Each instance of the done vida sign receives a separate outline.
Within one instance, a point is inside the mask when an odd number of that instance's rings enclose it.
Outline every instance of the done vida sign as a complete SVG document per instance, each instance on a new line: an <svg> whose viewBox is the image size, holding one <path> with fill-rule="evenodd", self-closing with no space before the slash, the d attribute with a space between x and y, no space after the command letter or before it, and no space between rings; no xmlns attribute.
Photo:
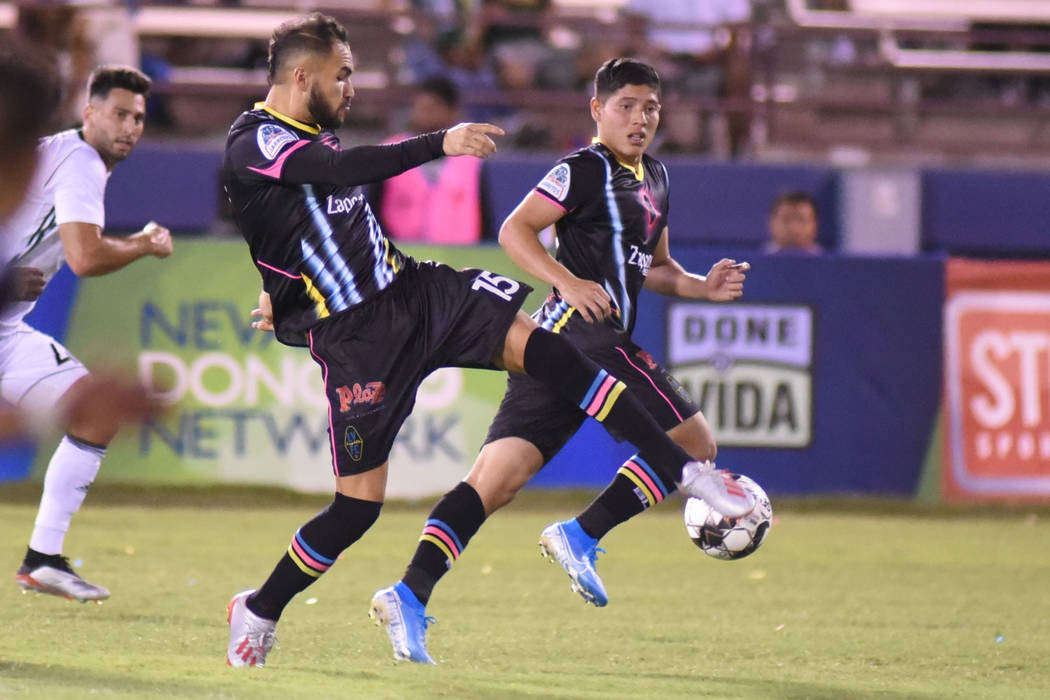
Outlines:
<svg viewBox="0 0 1050 700"><path fill-rule="evenodd" d="M953 294L945 307L946 413L948 420L945 491L948 497L1050 497L1050 292L974 290Z"/></svg>
<svg viewBox="0 0 1050 700"><path fill-rule="evenodd" d="M690 302L672 304L668 318L668 354L670 370L707 418L720 445L757 447L802 448L808 447L812 439L813 393L812 389L813 319L810 307L792 305L720 304Z"/></svg>

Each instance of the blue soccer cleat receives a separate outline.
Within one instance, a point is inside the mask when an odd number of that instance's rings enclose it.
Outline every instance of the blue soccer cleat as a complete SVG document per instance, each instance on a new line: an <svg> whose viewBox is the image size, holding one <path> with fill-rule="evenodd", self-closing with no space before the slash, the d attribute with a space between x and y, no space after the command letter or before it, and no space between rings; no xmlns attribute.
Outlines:
<svg viewBox="0 0 1050 700"><path fill-rule="evenodd" d="M594 567L598 552L605 552L597 546L598 540L591 537L582 530L576 519L550 524L542 533L539 543L542 555L562 566L573 581L571 589L581 595L585 600L600 608L608 603L608 597L604 586Z"/></svg>
<svg viewBox="0 0 1050 700"><path fill-rule="evenodd" d="M376 592L371 602L369 617L379 626L384 627L392 643L394 659L407 660L418 663L436 664L427 651L425 639L425 631L434 618L426 616L424 607L408 587L399 580L394 586L382 589Z"/></svg>

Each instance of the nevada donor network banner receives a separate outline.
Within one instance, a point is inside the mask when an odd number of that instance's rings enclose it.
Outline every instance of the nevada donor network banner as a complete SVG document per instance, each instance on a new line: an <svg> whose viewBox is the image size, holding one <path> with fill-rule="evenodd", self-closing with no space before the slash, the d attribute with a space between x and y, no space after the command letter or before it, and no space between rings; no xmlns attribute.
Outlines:
<svg viewBox="0 0 1050 700"><path fill-rule="evenodd" d="M947 270L947 300L944 312L945 354L945 414L948 419L943 472L944 497L955 500L1016 499L1050 499L1050 263L1022 263L949 260Z"/></svg>
<svg viewBox="0 0 1050 700"><path fill-rule="evenodd" d="M704 414L722 446L801 448L809 447L813 434L813 414L812 405L813 313L810 307L802 305L710 304L712 303L672 303L668 319L668 359L671 371Z"/></svg>
<svg viewBox="0 0 1050 700"><path fill-rule="evenodd" d="M249 313L256 304L261 282L242 243L183 240L169 260L143 260L113 275L82 281L66 338L68 346L90 366L132 367L168 407L167 412L146 426L126 428L110 447L101 479L166 483L235 482L289 486L300 490L326 492L333 488L328 417L320 369L306 348L290 348L277 343L272 334L253 330ZM504 390L504 373L450 368L433 373L419 390L414 412L401 431L391 456L389 496L410 498L443 492L467 474ZM456 253L444 248L438 257L461 267L478 266L513 275L500 251L471 249ZM382 401L382 390L364 376L343 388L348 401ZM50 451L41 449L34 467L41 474ZM430 249L413 249L420 258L427 258Z"/></svg>

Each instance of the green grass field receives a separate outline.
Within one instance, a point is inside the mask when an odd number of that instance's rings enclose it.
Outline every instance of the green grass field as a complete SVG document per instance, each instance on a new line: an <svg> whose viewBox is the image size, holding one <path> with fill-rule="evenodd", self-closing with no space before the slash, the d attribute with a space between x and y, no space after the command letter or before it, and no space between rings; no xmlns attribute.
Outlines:
<svg viewBox="0 0 1050 700"><path fill-rule="evenodd" d="M766 545L753 557L735 562L709 560L687 539L680 521L680 501L671 501L608 535L599 567L612 599L604 610L583 605L560 568L541 560L535 543L542 526L585 503L587 495L530 493L488 522L438 589L428 611L439 619L427 637L438 667L394 663L386 636L366 618L371 593L398 577L411 553L429 505L389 505L377 525L316 584L292 602L278 628L279 644L265 670L224 667L225 605L234 592L261 584L297 527L326 501L230 489L175 494L112 489L100 484L75 522L65 550L86 577L111 587L114 597L102 605L73 603L47 596L23 595L10 579L0 589L0 697L431 698L1046 698L1050 692L1050 513L1045 509L959 511L904 504L776 502L777 519ZM3 561L13 575L32 525L37 486L0 486Z"/></svg>

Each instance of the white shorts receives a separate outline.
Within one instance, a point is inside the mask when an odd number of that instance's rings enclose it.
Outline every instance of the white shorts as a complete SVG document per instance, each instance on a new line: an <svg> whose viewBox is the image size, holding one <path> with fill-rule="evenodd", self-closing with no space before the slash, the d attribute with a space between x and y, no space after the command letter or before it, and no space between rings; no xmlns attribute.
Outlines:
<svg viewBox="0 0 1050 700"><path fill-rule="evenodd" d="M88 369L61 344L50 336L22 323L14 333L0 338L0 396L4 401L32 410L47 410L55 405L76 381L88 374Z"/></svg>

